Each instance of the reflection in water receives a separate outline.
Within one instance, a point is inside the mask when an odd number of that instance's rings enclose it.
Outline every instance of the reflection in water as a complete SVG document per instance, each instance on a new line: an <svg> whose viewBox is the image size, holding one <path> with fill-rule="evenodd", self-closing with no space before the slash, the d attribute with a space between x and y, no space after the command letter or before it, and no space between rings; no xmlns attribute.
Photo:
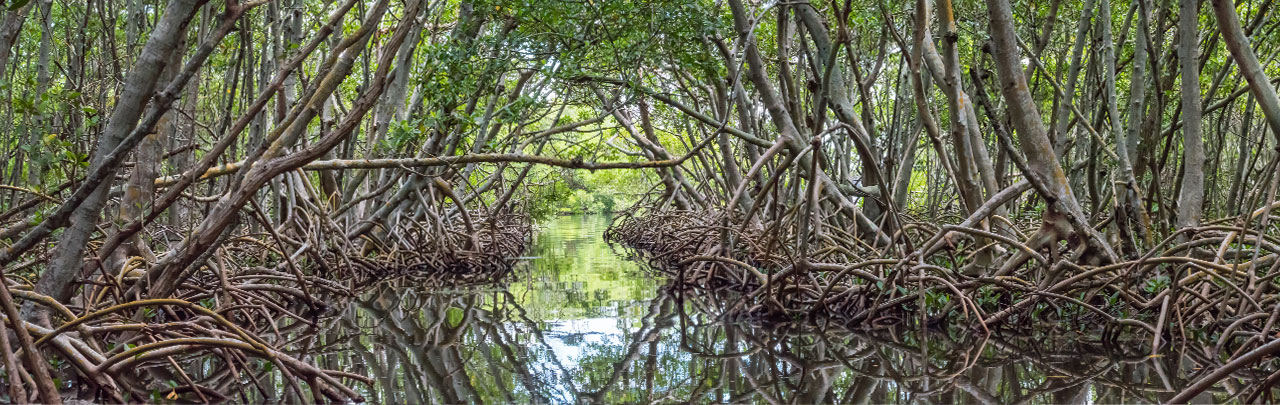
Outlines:
<svg viewBox="0 0 1280 405"><path fill-rule="evenodd" d="M676 294L600 240L608 217L563 217L543 227L517 280L502 288L423 292L407 286L385 285L352 306L323 333L322 359L328 367L370 377L365 397L376 403L457 403L482 402L595 403L705 402L796 403L1076 403L1159 402L1185 385L1194 368L1174 357L1144 356L1139 342L1129 351L1071 342L1070 337L1028 336L978 339L930 333L922 345L919 333L886 331L863 335L836 328L825 330L765 330L717 316L717 304L731 301L722 297L685 298ZM1230 398L1236 387L1228 385L1205 394L1204 400L1217 402Z"/></svg>

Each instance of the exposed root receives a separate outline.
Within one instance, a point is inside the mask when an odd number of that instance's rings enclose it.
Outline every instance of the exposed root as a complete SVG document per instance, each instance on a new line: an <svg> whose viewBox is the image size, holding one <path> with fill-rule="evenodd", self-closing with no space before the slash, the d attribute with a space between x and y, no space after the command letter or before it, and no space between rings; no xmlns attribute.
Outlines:
<svg viewBox="0 0 1280 405"><path fill-rule="evenodd" d="M267 231L227 237L216 250L192 267L171 298L148 299L133 296L129 287L146 283L147 259L130 256L116 267L96 266L84 285L84 292L70 306L35 292L31 283L16 277L4 279L15 300L30 307L43 322L13 321L7 314L0 317L7 325L19 325L29 333L41 353L71 366L49 368L61 380L77 379L102 402L127 402L150 399L151 393L160 392L169 400L218 403L255 390L255 398L275 398L291 402L363 402L360 391L348 385L371 383L365 376L317 366L308 346L297 341L337 315L350 299L386 279L401 279L409 283L434 286L488 283L503 279L529 243L531 224L526 216L507 214L471 217L477 221L471 233L455 221L401 221L386 241L333 239L327 236L338 230L317 213L300 211L287 226L271 226ZM277 372L287 381L283 392L267 377ZM21 360L25 352L11 343L5 351ZM16 375L28 375L29 367L15 366ZM35 391L20 393L32 401L39 400Z"/></svg>
<svg viewBox="0 0 1280 405"><path fill-rule="evenodd" d="M1220 345L1238 355L1266 343L1277 319L1277 258L1280 252L1275 235L1252 233L1216 222L1193 230L1190 240L1172 246L1173 236L1136 259L1101 265L1076 264L1089 248L1083 241L1069 246L1058 242L1027 244L968 226L907 223L903 233L915 251L897 253L905 243L875 249L829 224L808 233L808 250L800 251L794 241L805 234L784 220L745 225L719 213L661 211L619 220L606 234L608 239L641 250L661 269L680 283L696 289L734 291L738 301L727 309L730 315L775 322L822 318L857 328L877 328L883 325L918 321L934 327L961 326L985 333L995 328L1035 325L1103 326L1101 339L1109 339L1128 331L1153 342L1153 353L1173 342L1220 334ZM1001 252L993 263L1006 265L983 267L981 273L969 275L957 270L972 266L980 248ZM1019 231L1037 240L1032 228ZM989 242L983 246L973 243L981 238Z"/></svg>
<svg viewBox="0 0 1280 405"><path fill-rule="evenodd" d="M499 214L482 221L471 234L463 224L444 225L428 222L413 222L400 224L388 239L395 243L381 244L377 247L365 247L377 253L364 255L330 256L331 266L341 266L349 262L359 286L390 278L406 278L422 284L436 286L494 282L506 276L519 256L527 249L532 230L528 216Z"/></svg>

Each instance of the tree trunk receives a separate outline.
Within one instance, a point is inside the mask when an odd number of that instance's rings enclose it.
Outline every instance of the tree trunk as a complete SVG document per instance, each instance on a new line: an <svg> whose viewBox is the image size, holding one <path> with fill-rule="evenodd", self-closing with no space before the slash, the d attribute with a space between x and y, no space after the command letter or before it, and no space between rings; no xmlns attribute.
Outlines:
<svg viewBox="0 0 1280 405"><path fill-rule="evenodd" d="M197 9L206 0L171 0L157 23L133 68L125 80L123 93L119 97L115 108L99 140L91 163L90 172L100 166L105 156L112 152L135 126L153 94L160 76ZM73 280L79 275L85 247L96 225L111 185L109 180L103 182L75 209L69 219L71 224L61 235L48 268L41 276L36 286L36 291L62 301L69 299L75 287Z"/></svg>
<svg viewBox="0 0 1280 405"><path fill-rule="evenodd" d="M1237 145L1237 158L1227 202L1227 212L1233 215L1240 215L1243 211L1242 202L1244 193L1243 183L1247 170L1246 165L1252 152L1252 141L1254 137L1252 133L1253 119L1256 104L1252 95L1247 97L1245 114L1240 124L1239 139ZM1265 137L1257 137L1261 141L1265 141Z"/></svg>
<svg viewBox="0 0 1280 405"><path fill-rule="evenodd" d="M1091 241L1092 247L1101 251L1107 260L1116 261L1116 255L1100 236L1094 234L1071 190L1062 167L1058 164L1054 150L1021 68L1021 58L1017 49L1017 39L1013 26L1012 11L1007 0L987 0L994 61L1000 81L1001 91L1009 106L1012 123L1016 130L1021 150L1026 156L1029 176L1034 183L1039 183L1037 190L1048 204L1040 231L1033 242L1033 247L1037 248L1067 237L1071 233L1077 233Z"/></svg>
<svg viewBox="0 0 1280 405"><path fill-rule="evenodd" d="M1251 47L1248 38L1242 30L1233 0L1211 0L1219 28L1222 33L1222 38L1232 57L1236 62L1249 85L1250 89L1260 106L1273 135L1280 141L1280 99L1277 95L1276 90L1270 84L1270 79L1263 70L1256 55Z"/></svg>
<svg viewBox="0 0 1280 405"><path fill-rule="evenodd" d="M50 15L52 6L52 0L39 0L39 8L40 22L42 27L37 68L37 84L36 97L42 100L50 87L51 76L49 70L52 49L53 23ZM26 144L32 147L42 144L44 137L55 133L52 124L55 111L54 103L41 103L39 113L36 117L37 122L35 126L37 130L29 139ZM46 163L28 159L28 168L27 181L29 187L40 188Z"/></svg>
<svg viewBox="0 0 1280 405"><path fill-rule="evenodd" d="M1199 41L1198 28L1199 21L1198 8L1199 0L1181 0L1178 23L1179 37L1178 51L1181 80L1181 91L1183 130L1184 171L1178 203L1176 227L1180 229L1198 226L1200 222L1202 209L1204 202L1204 169L1205 157L1202 137L1201 108L1198 57L1197 53ZM1186 238L1187 234L1183 233L1181 237Z"/></svg>
<svg viewBox="0 0 1280 405"><path fill-rule="evenodd" d="M1092 25L1092 14L1095 0L1085 0L1083 5L1081 18L1077 25L1076 34L1070 57L1070 63L1066 73L1066 83L1062 93L1066 96L1057 102L1057 110L1055 116L1055 126L1051 136L1057 155L1061 156L1064 151L1068 137L1067 132L1071 122L1071 104L1073 104L1081 66L1084 46L1088 38L1089 29Z"/></svg>

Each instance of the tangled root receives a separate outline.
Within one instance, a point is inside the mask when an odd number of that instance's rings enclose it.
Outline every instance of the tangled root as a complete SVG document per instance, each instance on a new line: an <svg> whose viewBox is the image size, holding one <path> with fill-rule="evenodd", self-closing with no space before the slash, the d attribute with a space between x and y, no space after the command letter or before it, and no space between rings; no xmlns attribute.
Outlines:
<svg viewBox="0 0 1280 405"><path fill-rule="evenodd" d="M464 224L445 225L415 222L402 224L392 233L395 243L375 249L376 253L368 255L350 255L332 258L336 266L348 261L362 286L390 278L404 278L426 285L455 285L484 283L498 281L508 274L518 258L528 247L532 231L531 221L528 216L509 214L495 214L484 218L470 232Z"/></svg>
<svg viewBox="0 0 1280 405"><path fill-rule="evenodd" d="M735 292L739 298L731 313L767 322L820 318L834 320L855 328L873 328L920 319L932 326L961 326L988 333L994 327L1024 327L1052 325L1102 326L1103 335L1114 337L1125 331L1152 339L1154 351L1176 337L1223 335L1217 343L1240 354L1265 342L1277 323L1277 260L1280 248L1273 235L1222 225L1222 220L1185 232L1186 242L1174 244L1175 234L1138 257L1104 265L1082 265L1075 263L1088 248L1084 244L1062 247L1054 243L1037 250L1017 240L980 229L922 223L905 223L897 245L876 249L825 221L814 231L804 233L787 220L746 225L722 214L711 212L657 211L618 220L606 234L607 239L642 251L656 267L682 285L696 289ZM974 275L957 270L971 267L983 249L992 252L991 262ZM802 236L808 237L804 252L796 241ZM1016 231L1022 235L1036 233L1030 228Z"/></svg>

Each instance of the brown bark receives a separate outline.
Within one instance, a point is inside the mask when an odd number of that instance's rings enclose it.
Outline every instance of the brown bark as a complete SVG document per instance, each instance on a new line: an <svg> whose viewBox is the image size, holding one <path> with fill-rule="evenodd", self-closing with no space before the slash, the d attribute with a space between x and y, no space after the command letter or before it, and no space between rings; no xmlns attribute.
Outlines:
<svg viewBox="0 0 1280 405"><path fill-rule="evenodd" d="M1035 241L1038 247L1074 234L1081 236L1102 253L1105 259L1115 262L1116 255L1106 243L1089 225L1069 185L1062 167L1057 162L1052 143L1049 139L1035 101L1032 97L1022 70L1012 18L1012 11L1007 0L987 0L992 42L993 57L998 74L1001 92L1009 106L1011 119L1022 151L1026 158L1031 180L1042 185L1036 189L1049 205L1044 215L1040 240Z"/></svg>

